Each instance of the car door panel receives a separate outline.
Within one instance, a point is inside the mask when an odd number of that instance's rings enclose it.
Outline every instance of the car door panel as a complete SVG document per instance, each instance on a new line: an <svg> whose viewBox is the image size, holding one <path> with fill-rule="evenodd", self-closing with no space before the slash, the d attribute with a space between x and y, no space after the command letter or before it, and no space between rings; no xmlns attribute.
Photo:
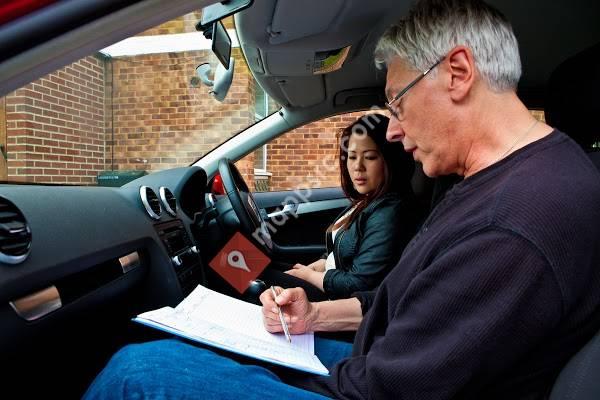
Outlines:
<svg viewBox="0 0 600 400"><path fill-rule="evenodd" d="M290 191L262 192L254 194L255 200L266 220L270 232L276 247L275 256L289 263L313 261L325 253L325 231L342 210L349 205L349 201L345 196L341 188L322 188Z"/></svg>

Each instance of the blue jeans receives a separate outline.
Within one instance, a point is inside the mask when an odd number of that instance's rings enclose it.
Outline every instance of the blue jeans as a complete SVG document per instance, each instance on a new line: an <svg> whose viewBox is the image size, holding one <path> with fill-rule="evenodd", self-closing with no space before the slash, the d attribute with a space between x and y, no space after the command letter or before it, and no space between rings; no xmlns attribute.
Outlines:
<svg viewBox="0 0 600 400"><path fill-rule="evenodd" d="M167 339L147 343L128 345L117 352L97 377L84 395L84 399L184 399L259 399L263 400L304 399L325 399L322 395L295 387L282 382L280 378L267 368L249 364L243 364L205 348L196 346L177 339ZM315 352L323 364L329 369L340 360L350 355L353 346L349 343L315 337Z"/></svg>

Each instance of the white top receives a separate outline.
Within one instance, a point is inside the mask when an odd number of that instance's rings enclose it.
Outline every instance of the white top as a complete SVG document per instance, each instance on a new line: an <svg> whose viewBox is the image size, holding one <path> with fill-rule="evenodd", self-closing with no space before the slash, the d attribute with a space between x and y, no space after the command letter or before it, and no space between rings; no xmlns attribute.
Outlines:
<svg viewBox="0 0 600 400"><path fill-rule="evenodd" d="M331 270L336 268L334 254L332 250L328 255L326 260L325 267L325 271ZM356 204L355 206L351 208L342 216L339 219L334 222L334 225L347 218L352 212L356 207ZM335 243L335 239L337 232L341 229L339 228L338 228L331 231L332 237L332 243Z"/></svg>

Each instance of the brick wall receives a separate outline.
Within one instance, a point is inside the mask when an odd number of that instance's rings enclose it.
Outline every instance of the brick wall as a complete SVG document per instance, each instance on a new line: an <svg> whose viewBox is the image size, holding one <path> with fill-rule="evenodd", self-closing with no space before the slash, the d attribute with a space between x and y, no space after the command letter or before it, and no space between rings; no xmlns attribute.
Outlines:
<svg viewBox="0 0 600 400"><path fill-rule="evenodd" d="M6 141L6 117L5 98L0 96L0 144L2 147L0 150L1 154L0 155L0 180L6 180L8 175L7 166L7 162L5 157L6 151L5 147Z"/></svg>
<svg viewBox="0 0 600 400"><path fill-rule="evenodd" d="M145 36L160 35L193 32L197 31L195 27L201 18L201 12L193 12L166 22L162 24L147 30L137 35L138 36ZM226 29L233 29L235 26L233 17L231 16L222 20Z"/></svg>
<svg viewBox="0 0 600 400"><path fill-rule="evenodd" d="M270 191L302 188L334 187L340 185L338 154L338 139L340 131L365 113L358 112L327 118L298 128L285 134L268 145L267 150L267 170L272 173L270 184Z"/></svg>
<svg viewBox="0 0 600 400"><path fill-rule="evenodd" d="M195 26L201 17L201 11L196 11L166 22L162 24L147 30L137 35L138 36L144 36L161 35L181 33L192 32L196 32ZM226 18L231 21L232 21L232 18Z"/></svg>
<svg viewBox="0 0 600 400"><path fill-rule="evenodd" d="M8 163L8 180L32 182L55 183L88 184L94 183L97 173L104 168L104 68L103 61L94 57L87 57L25 86L6 96L6 124Z"/></svg>

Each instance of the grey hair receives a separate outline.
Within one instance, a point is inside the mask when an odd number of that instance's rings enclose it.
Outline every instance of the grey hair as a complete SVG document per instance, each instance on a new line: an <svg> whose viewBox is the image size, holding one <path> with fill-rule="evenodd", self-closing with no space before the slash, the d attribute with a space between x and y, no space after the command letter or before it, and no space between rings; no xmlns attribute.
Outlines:
<svg viewBox="0 0 600 400"><path fill-rule="evenodd" d="M517 40L509 22L499 11L479 0L423 0L416 3L406 18L388 28L380 39L375 50L375 61L379 69L389 64L393 58L398 57L409 67L419 71L427 69L456 46L463 45L471 49L477 70L490 89L500 92L516 89L521 73L521 64Z"/></svg>

